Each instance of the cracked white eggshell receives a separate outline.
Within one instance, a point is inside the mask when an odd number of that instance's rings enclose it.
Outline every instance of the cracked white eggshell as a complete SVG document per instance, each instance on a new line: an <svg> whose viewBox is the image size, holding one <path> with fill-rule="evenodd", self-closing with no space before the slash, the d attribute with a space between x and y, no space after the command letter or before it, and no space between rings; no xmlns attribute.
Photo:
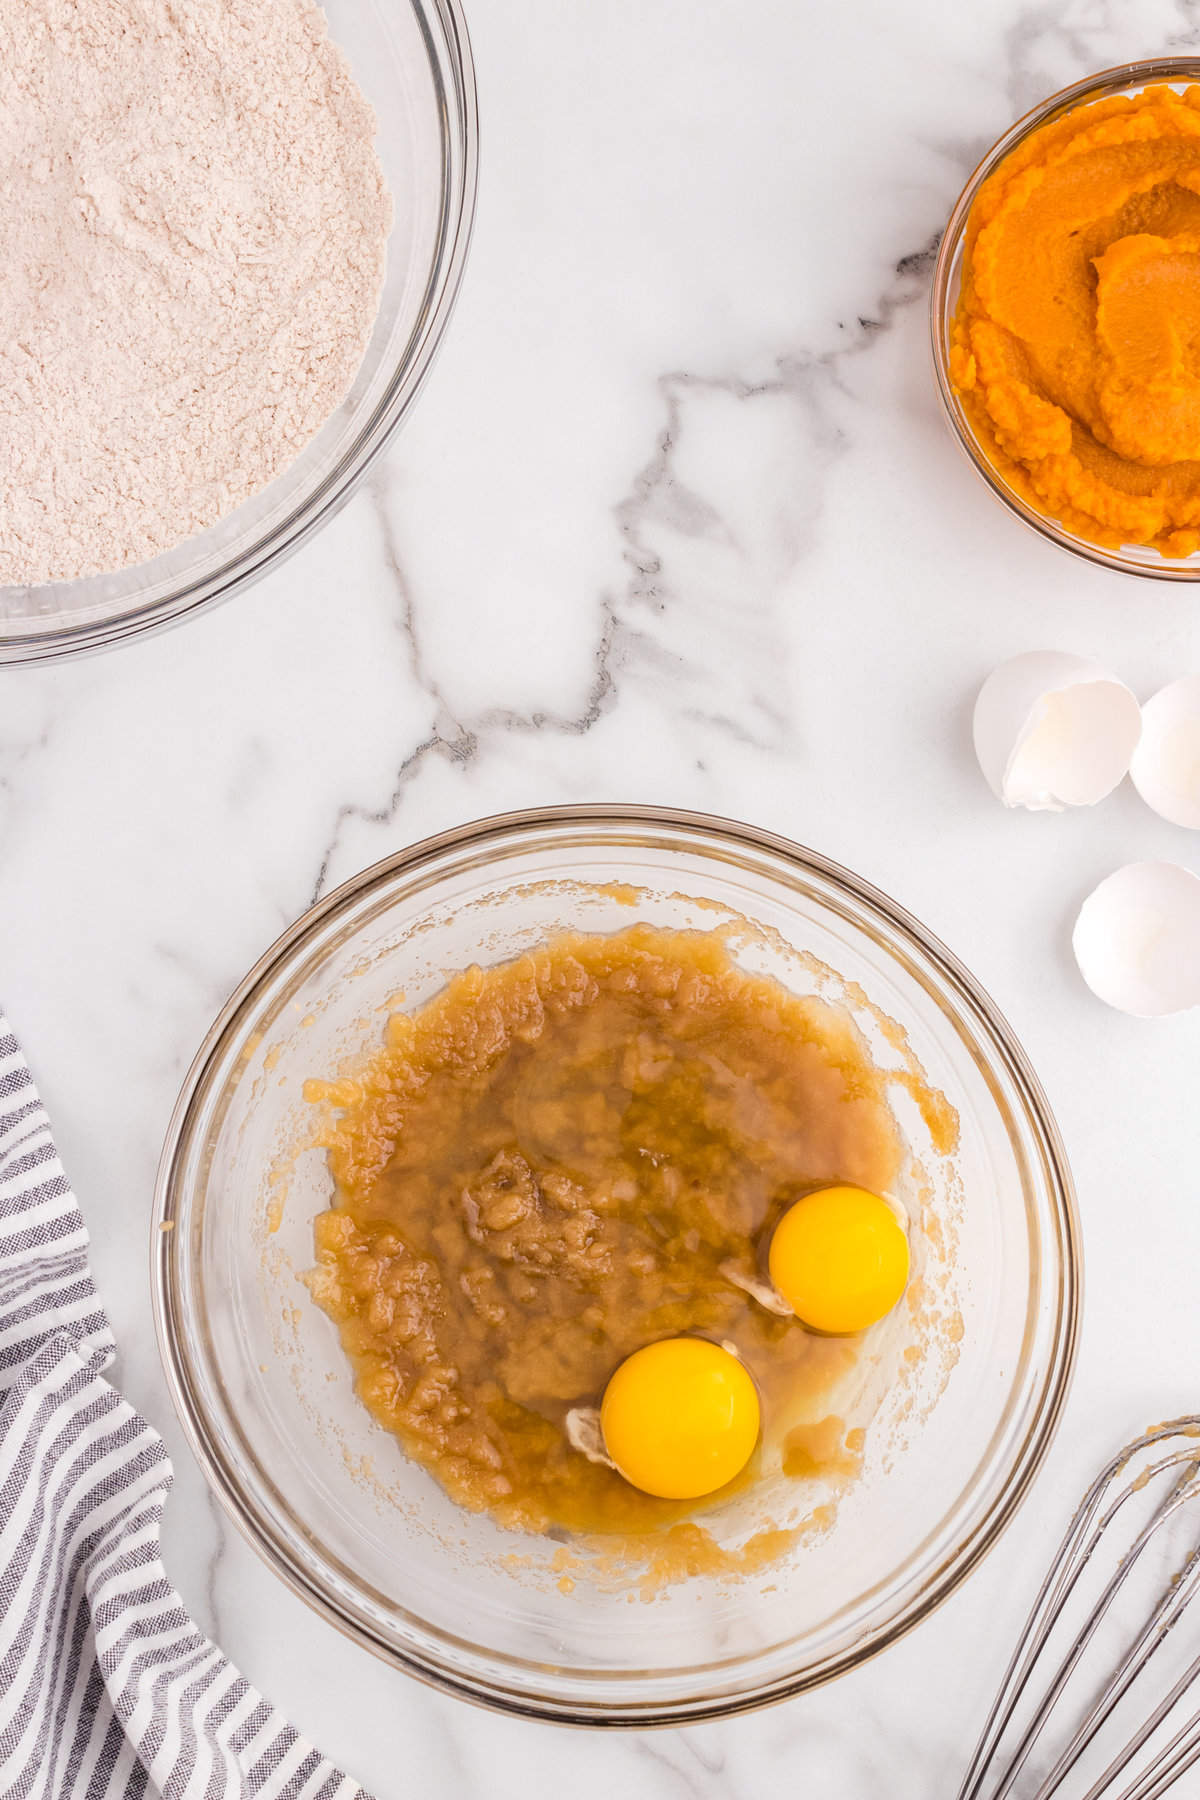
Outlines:
<svg viewBox="0 0 1200 1800"><path fill-rule="evenodd" d="M1073 932L1073 948L1083 978L1098 997L1114 1008L1141 1017L1159 1017L1200 1004L1200 878L1178 865L1161 861L1127 864L1099 884L1082 904Z"/></svg>
<svg viewBox="0 0 1200 1800"><path fill-rule="evenodd" d="M1200 830L1200 674L1181 678L1160 690L1142 706L1143 734L1131 763L1130 774L1138 793L1155 812L1174 824Z"/></svg>
<svg viewBox="0 0 1200 1800"><path fill-rule="evenodd" d="M1061 811L1071 806L1094 804L1109 794L1126 774L1141 731L1141 710L1132 691L1108 671L1085 659L1061 652L1029 652L999 665L985 681L976 702L973 720L974 745L980 765L995 794L1010 808Z"/></svg>

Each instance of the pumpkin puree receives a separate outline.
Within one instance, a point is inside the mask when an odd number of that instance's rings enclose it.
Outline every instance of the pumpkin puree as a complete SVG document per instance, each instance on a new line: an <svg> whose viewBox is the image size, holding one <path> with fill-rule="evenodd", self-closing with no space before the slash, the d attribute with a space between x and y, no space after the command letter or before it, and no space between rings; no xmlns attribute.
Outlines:
<svg viewBox="0 0 1200 1800"><path fill-rule="evenodd" d="M1056 517L1071 531L1101 543L1151 545L1167 556L1185 556L1200 547L1200 86L1181 93L1157 84L1133 98L1119 97L1077 107L1035 132L1009 155L981 188L967 222L960 301L953 329L951 374L974 430L999 471L1039 512Z"/></svg>

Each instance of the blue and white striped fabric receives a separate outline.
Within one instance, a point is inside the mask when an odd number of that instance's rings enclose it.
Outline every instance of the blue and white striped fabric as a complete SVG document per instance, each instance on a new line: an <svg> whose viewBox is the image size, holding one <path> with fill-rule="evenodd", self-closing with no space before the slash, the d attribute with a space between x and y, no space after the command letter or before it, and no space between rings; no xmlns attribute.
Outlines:
<svg viewBox="0 0 1200 1800"><path fill-rule="evenodd" d="M102 1376L116 1349L88 1269L86 1229L51 1138L49 1122L15 1039L0 1012L0 1794L7 1800L112 1800L119 1796L167 1800L370 1800L289 1727L196 1628L167 1579L160 1558L160 1521L173 1473L161 1438Z"/></svg>

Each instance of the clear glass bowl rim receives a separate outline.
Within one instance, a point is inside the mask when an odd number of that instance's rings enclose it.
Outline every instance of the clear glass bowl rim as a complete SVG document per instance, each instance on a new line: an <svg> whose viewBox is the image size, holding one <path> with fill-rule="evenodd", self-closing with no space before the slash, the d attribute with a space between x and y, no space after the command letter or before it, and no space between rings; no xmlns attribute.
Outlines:
<svg viewBox="0 0 1200 1800"><path fill-rule="evenodd" d="M1068 532L1055 520L1040 513L1008 484L986 456L958 403L949 369L949 304L952 267L964 234L970 210L979 189L996 168L1033 131L1073 107L1158 81L1200 80L1200 56L1194 54L1146 59L1101 70L1062 88L1024 114L990 148L969 177L951 213L939 247L931 289L930 322L933 361L940 400L949 427L988 489L1029 528L1076 557L1119 572L1164 581L1187 582L1200 580L1200 555L1186 561L1162 557L1146 563Z"/></svg>
<svg viewBox="0 0 1200 1800"><path fill-rule="evenodd" d="M821 854L772 832L708 813L645 805L576 804L491 815L424 839L364 869L308 909L261 957L229 998L199 1047L172 1113L158 1167L150 1242L152 1302L160 1360L177 1417L212 1491L249 1543L289 1588L352 1641L435 1688L504 1713L565 1725L636 1728L683 1725L748 1713L815 1688L871 1659L935 1611L992 1549L1017 1511L1053 1442L1075 1369L1083 1293L1082 1246L1073 1180L1059 1129L1041 1085L1007 1020L965 966L910 913L873 885ZM1045 1158L1048 1203L1060 1260L1052 1346L1037 1402L1030 1407L1019 1449L986 1517L939 1564L907 1609L842 1653L753 1689L709 1697L582 1706L491 1680L472 1680L451 1662L401 1649L360 1617L353 1617L292 1558L282 1537L250 1506L195 1397L188 1364L186 1323L173 1275L171 1244L188 1201L177 1192L176 1171L186 1158L195 1116L224 1042L254 1017L260 996L313 935L400 876L413 876L444 857L557 828L593 828L597 834L639 827L673 829L701 848L704 842L771 854L843 892L847 899L874 913L903 950L906 938L971 1017L982 1021L994 1052L1019 1094Z"/></svg>
<svg viewBox="0 0 1200 1800"><path fill-rule="evenodd" d="M166 629L229 598L282 563L346 504L397 430L425 384L458 296L473 230L478 180L479 138L478 101L473 55L462 0L411 0L444 98L444 74L453 86L452 104L442 107L451 139L443 181L439 242L420 315L403 357L379 403L338 462L308 495L251 546L173 592L98 622L60 626L7 638L0 620L0 667L66 659ZM429 25L434 16L442 36L440 56Z"/></svg>

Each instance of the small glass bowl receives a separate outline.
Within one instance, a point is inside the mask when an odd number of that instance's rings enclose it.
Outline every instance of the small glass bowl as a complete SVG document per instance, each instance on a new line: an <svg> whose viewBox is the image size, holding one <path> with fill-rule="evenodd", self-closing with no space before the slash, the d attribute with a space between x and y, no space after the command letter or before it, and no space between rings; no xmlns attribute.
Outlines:
<svg viewBox="0 0 1200 1800"><path fill-rule="evenodd" d="M1072 1372L1081 1298L1078 1229L1066 1157L1043 1094L1009 1028L960 963L890 899L815 853L742 824L652 808L580 806L487 819L417 845L357 875L288 930L240 985L203 1043L177 1104L160 1165L152 1252L156 1323L169 1385L190 1443L217 1495L268 1563L306 1600L358 1642L431 1683L509 1712L577 1724L647 1726L721 1717L789 1696L855 1667L925 1617L993 1545L1028 1488L1052 1438ZM561 1577L569 1545L508 1531L458 1508L358 1403L336 1332L299 1279L312 1262L312 1222L333 1191L303 1087L377 1048L389 1010L421 1005L456 968L511 958L560 930L616 931L638 919L669 929L751 928L735 952L744 965L845 1005L868 1038L877 1064L899 1070L893 1103L915 1156L907 1199L916 1256L941 1245L918 1285L931 1292L948 1268L947 1307L913 1375L888 1384L868 1430L863 1470L839 1501L835 1524L752 1577L692 1576L633 1606L638 1588ZM958 1110L958 1148L925 1155L926 1116L903 1077L905 1040L925 1076ZM753 1526L778 1522L779 1491L724 1503L754 1509ZM881 1366L886 1335L869 1341L868 1365Z"/></svg>
<svg viewBox="0 0 1200 1800"><path fill-rule="evenodd" d="M971 208L981 187L1001 163L1028 135L1075 107L1118 95L1135 95L1149 85L1167 83L1182 87L1200 80L1200 57L1179 55L1124 64L1087 77L1057 92L1018 120L989 151L971 175L954 208L942 238L933 279L930 314L933 357L938 390L951 429L987 486L1018 518L1048 540L1094 564L1135 575L1176 582L1200 580L1200 551L1183 558L1168 558L1152 547L1128 544L1112 549L1068 530L1061 522L1040 512L1012 487L977 436L955 389L950 372L951 331L959 297L966 228Z"/></svg>
<svg viewBox="0 0 1200 1800"><path fill-rule="evenodd" d="M377 113L376 147L393 200L394 216L380 310L362 363L346 399L298 458L268 486L209 529L155 559L115 573L32 587L0 587L0 664L44 661L110 645L179 620L234 593L276 566L341 508L405 417L429 370L457 295L470 239L477 179L478 123L473 61L460 0L324 0L331 36L348 57L357 81Z"/></svg>

